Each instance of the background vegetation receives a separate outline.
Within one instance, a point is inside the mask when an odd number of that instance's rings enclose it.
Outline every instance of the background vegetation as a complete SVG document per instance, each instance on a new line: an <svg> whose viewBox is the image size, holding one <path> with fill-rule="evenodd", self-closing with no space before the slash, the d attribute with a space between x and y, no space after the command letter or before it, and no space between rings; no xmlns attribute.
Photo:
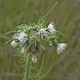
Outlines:
<svg viewBox="0 0 80 80"><path fill-rule="evenodd" d="M20 64L19 63L19 59L13 55L17 54L16 53L16 49L15 51L8 43L8 45L4 45L5 41L9 40L8 39L12 34L5 36L3 36L4 33L12 30L16 28L16 26L17 26L23 23L27 23L27 24L31 22L36 22L39 18L41 16L45 14L48 10L52 8L56 1L58 1L58 4L48 16L46 19L48 25L49 22L54 22L56 25L57 29L63 33L67 36L67 39L64 39L62 36L59 38L60 42L67 42L68 46L68 47L65 53L61 55L57 55L56 52L53 51L53 49L46 47L47 49L48 50L44 53L46 54L44 68L43 66L42 76L52 65L53 69L48 73L48 75L44 78L40 80L80 80L80 0L0 0L0 78L1 78L0 80L21 80L23 75L23 70ZM41 57L39 57L39 61L38 63L34 65L35 67L36 72L38 67L40 63Z"/></svg>

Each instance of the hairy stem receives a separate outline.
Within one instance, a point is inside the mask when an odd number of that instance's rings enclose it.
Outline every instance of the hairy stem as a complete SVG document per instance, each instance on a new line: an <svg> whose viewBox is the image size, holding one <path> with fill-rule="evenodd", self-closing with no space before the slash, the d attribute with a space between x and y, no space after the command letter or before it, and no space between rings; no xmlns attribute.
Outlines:
<svg viewBox="0 0 80 80"><path fill-rule="evenodd" d="M25 70L23 80L29 80L28 75L29 77L29 69L30 71L29 67L30 67L31 56L32 55L28 54L27 61L26 62L24 72Z"/></svg>

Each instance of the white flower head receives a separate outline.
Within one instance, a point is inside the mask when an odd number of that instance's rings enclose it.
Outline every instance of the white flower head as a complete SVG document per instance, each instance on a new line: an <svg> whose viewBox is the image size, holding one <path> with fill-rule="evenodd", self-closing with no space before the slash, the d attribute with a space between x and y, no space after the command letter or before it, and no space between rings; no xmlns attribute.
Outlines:
<svg viewBox="0 0 80 80"><path fill-rule="evenodd" d="M11 44L11 46L15 48L17 45L18 47L18 41L17 43L14 39L10 44Z"/></svg>
<svg viewBox="0 0 80 80"><path fill-rule="evenodd" d="M25 43L26 42L28 38L27 39L27 34L23 32L22 31L19 35L18 39L21 43Z"/></svg>
<svg viewBox="0 0 80 80"><path fill-rule="evenodd" d="M41 28L38 32L37 34L40 36L45 37L46 37L46 35L47 33L45 28Z"/></svg>
<svg viewBox="0 0 80 80"><path fill-rule="evenodd" d="M15 36L14 34L12 38L18 40L19 42L24 44L28 39L27 34L23 32L18 32L20 33L16 33Z"/></svg>
<svg viewBox="0 0 80 80"><path fill-rule="evenodd" d="M59 43L57 47L57 53L59 54L64 53L62 52L66 49L67 45L66 43Z"/></svg>
<svg viewBox="0 0 80 80"><path fill-rule="evenodd" d="M56 33L55 24L54 23L50 23L48 26L48 28L47 28L49 32L53 35L57 34Z"/></svg>
<svg viewBox="0 0 80 80"><path fill-rule="evenodd" d="M33 63L37 63L37 59L36 55L33 55L32 57L32 61Z"/></svg>

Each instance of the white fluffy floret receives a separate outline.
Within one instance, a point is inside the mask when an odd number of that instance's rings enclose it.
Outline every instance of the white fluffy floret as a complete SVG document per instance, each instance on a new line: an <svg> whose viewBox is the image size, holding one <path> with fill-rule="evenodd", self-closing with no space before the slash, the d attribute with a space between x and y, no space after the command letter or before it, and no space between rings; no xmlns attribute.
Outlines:
<svg viewBox="0 0 80 80"><path fill-rule="evenodd" d="M66 43L59 43L57 47L57 53L59 54L64 53L62 52L66 49L67 45Z"/></svg>
<svg viewBox="0 0 80 80"><path fill-rule="evenodd" d="M27 40L28 38L26 33L22 32L18 33L17 32L14 36L13 34L13 39L15 39L19 41L19 42L24 44Z"/></svg>
<svg viewBox="0 0 80 80"><path fill-rule="evenodd" d="M27 39L27 34L23 32L22 31L19 35L18 39L21 43L25 43L26 42L28 38Z"/></svg>
<svg viewBox="0 0 80 80"><path fill-rule="evenodd" d="M40 36L46 37L46 35L47 33L45 28L41 28L38 32L37 34Z"/></svg>
<svg viewBox="0 0 80 80"><path fill-rule="evenodd" d="M18 44L18 41L17 43L14 39L10 44L11 44L11 46L15 48Z"/></svg>
<svg viewBox="0 0 80 80"><path fill-rule="evenodd" d="M47 28L49 32L53 35L57 34L56 33L55 25L52 23L51 22L48 26L48 28Z"/></svg>

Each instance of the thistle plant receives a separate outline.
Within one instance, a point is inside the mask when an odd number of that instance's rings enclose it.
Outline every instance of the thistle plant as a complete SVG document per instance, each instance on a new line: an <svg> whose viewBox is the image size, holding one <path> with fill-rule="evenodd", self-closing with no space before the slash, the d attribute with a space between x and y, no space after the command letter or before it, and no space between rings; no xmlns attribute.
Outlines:
<svg viewBox="0 0 80 80"><path fill-rule="evenodd" d="M11 32L15 32L14 33L11 40L6 43L10 42L8 43L12 44L10 45L15 48L18 52L16 55L20 58L20 61L23 67L24 71L24 73L23 80L39 80L39 71L38 73L34 73L34 72L33 68L34 70L33 64L36 65L34 64L38 63L38 59L37 55L42 52L40 50L41 47L42 51L44 51L47 49L43 46L42 41L46 40L45 41L50 45L48 46L53 47L53 45L56 49L56 53L59 54L64 53L62 52L66 49L67 45L68 44L61 42L60 44L57 39L58 37L57 38L57 33L62 34L62 33L57 30L56 31L56 27L54 23L55 22L51 22L47 25L45 20L42 18L41 17L38 21L38 22L32 24L26 25L28 24L22 24L18 26L17 27L15 31L11 31ZM42 63L40 69L42 69L43 62L44 60L44 55L43 58Z"/></svg>

